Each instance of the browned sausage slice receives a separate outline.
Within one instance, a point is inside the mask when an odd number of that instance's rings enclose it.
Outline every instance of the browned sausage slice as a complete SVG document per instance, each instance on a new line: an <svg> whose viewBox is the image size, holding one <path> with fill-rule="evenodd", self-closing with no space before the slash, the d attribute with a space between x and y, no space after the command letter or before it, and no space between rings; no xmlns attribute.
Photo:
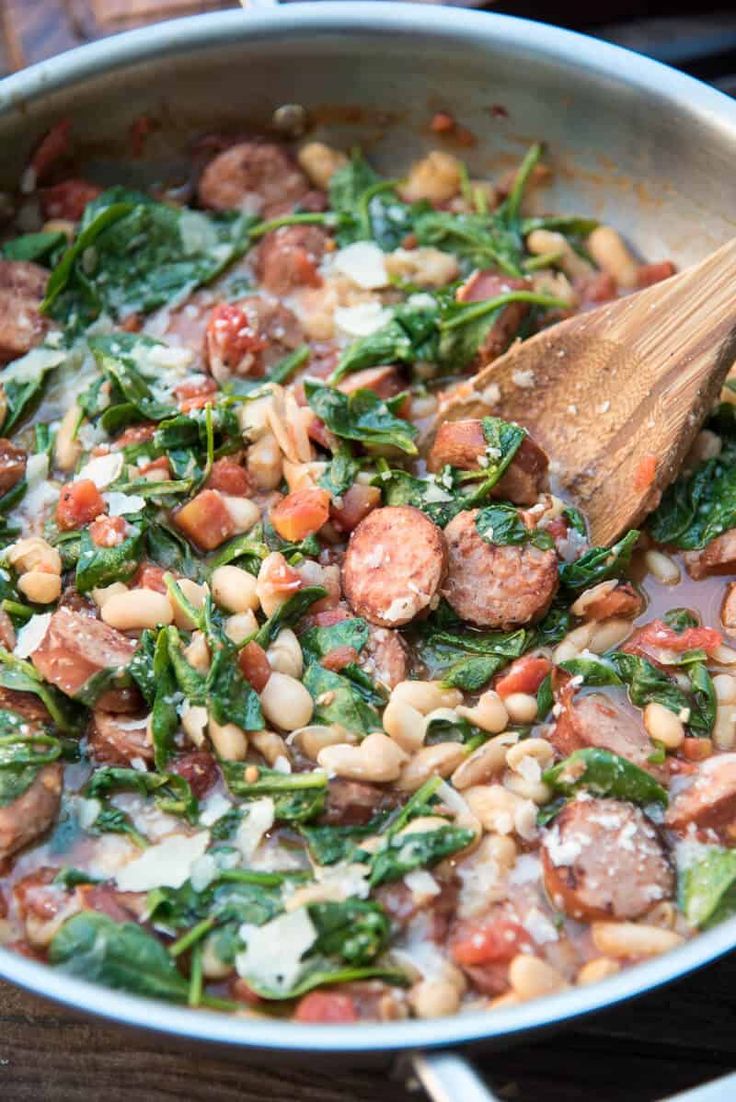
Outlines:
<svg viewBox="0 0 736 1102"><path fill-rule="evenodd" d="M445 422L439 425L427 462L430 471L437 471L447 464L463 470L479 469L479 460L486 456L487 444L480 419L470 419L453 422ZM492 496L521 505L532 505L547 486L548 459L545 453L529 436L525 436L510 465L492 491Z"/></svg>
<svg viewBox="0 0 736 1102"><path fill-rule="evenodd" d="M395 793L375 785L341 779L332 779L328 786L326 807L320 821L328 825L362 825L369 822L378 812L394 807L398 801Z"/></svg>
<svg viewBox="0 0 736 1102"><path fill-rule="evenodd" d="M349 394L361 389L366 389L371 391L381 398L391 398L405 389L396 367L391 365L382 365L371 368L367 368L349 375L338 384L338 389L345 393Z"/></svg>
<svg viewBox="0 0 736 1102"><path fill-rule="evenodd" d="M256 267L257 273L266 290L276 295L284 295L305 286L319 287L322 281L317 269L324 255L327 238L326 232L318 226L306 225L294 225L282 227L264 236L258 250Z"/></svg>
<svg viewBox="0 0 736 1102"><path fill-rule="evenodd" d="M63 774L61 765L55 762L43 766L28 789L19 797L0 809L0 859L4 859L35 840L45 833L55 820L60 806Z"/></svg>
<svg viewBox="0 0 736 1102"><path fill-rule="evenodd" d="M490 330L484 338L474 361L478 366L488 363L503 353L517 333L521 324L529 310L529 306L522 302L513 302L504 307ZM456 297L460 302L478 302L485 301L516 290L530 290L530 283L524 279L510 278L492 270L482 270L474 272L459 290Z"/></svg>
<svg viewBox="0 0 736 1102"><path fill-rule="evenodd" d="M658 902L672 896L674 889L674 874L655 827L636 806L628 803L610 799L584 799L568 804L545 833L541 846L544 882L552 903L572 918L589 920L611 918L628 920L638 918Z"/></svg>
<svg viewBox="0 0 736 1102"><path fill-rule="evenodd" d="M736 818L736 753L715 754L702 762L693 780L672 798L665 820L668 826L676 830L685 829L691 824L701 828L719 828L727 825Z"/></svg>
<svg viewBox="0 0 736 1102"><path fill-rule="evenodd" d="M247 141L235 145L216 156L204 169L199 184L199 199L202 206L217 210L239 209L269 218L288 211L310 191L309 182L284 149L272 143Z"/></svg>
<svg viewBox="0 0 736 1102"><path fill-rule="evenodd" d="M89 735L89 751L96 761L114 765L128 766L137 758L149 763L153 762L153 747L147 737L147 717L129 717L95 708Z"/></svg>
<svg viewBox="0 0 736 1102"><path fill-rule="evenodd" d="M654 747L640 720L626 710L610 697L601 693L591 693L565 703L550 737L556 748L566 756L579 749L590 747L604 749L623 757L639 767L651 770L649 759L654 751Z"/></svg>
<svg viewBox="0 0 736 1102"><path fill-rule="evenodd" d="M0 495L5 494L17 484L25 475L27 456L24 450L15 446L11 441L5 438L0 438Z"/></svg>
<svg viewBox="0 0 736 1102"><path fill-rule="evenodd" d="M538 620L548 611L558 585L557 557L553 550L541 550L530 544L497 546L486 542L478 532L475 523L478 510L460 512L446 527L445 534L449 555L449 571L443 594L457 615L479 627L506 629Z"/></svg>
<svg viewBox="0 0 736 1102"><path fill-rule="evenodd" d="M127 667L137 646L136 642L100 621L80 612L60 607L52 616L48 629L40 645L31 655L32 664L44 678L69 696L75 696L95 674L108 669L121 670ZM123 689L111 689L100 698L99 706L114 711L128 711L134 705L130 692Z"/></svg>
<svg viewBox="0 0 736 1102"><path fill-rule="evenodd" d="M442 531L420 511L412 506L389 506L375 510L362 520L352 533L344 559L342 579L345 596L355 612L379 627L397 627L407 623L434 604L445 574L447 566L447 551Z"/></svg>
<svg viewBox="0 0 736 1102"><path fill-rule="evenodd" d="M399 634L386 628L375 628L371 627L367 642L360 655L360 665L372 678L390 689L406 678L408 662L406 648Z"/></svg>
<svg viewBox="0 0 736 1102"><path fill-rule="evenodd" d="M27 352L41 340L48 326L48 321L40 314L40 306L45 294L48 272L32 262L0 260L0 362L7 362Z"/></svg>
<svg viewBox="0 0 736 1102"><path fill-rule="evenodd" d="M687 552L683 556L688 573L694 579L699 579L708 575L716 573L732 572L736 566L736 528L727 531L709 542L702 550Z"/></svg>

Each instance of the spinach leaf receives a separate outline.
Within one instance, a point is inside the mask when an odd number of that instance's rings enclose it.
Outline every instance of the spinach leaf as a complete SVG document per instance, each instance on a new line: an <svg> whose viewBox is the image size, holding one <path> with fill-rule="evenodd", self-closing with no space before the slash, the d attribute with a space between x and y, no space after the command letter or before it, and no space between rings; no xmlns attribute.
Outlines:
<svg viewBox="0 0 736 1102"><path fill-rule="evenodd" d="M25 418L31 414L41 400L49 374L65 362L67 355L64 351L40 345L4 369L2 386L5 398L6 409L2 421L2 431L5 436L9 436ZM4 498L9 498L11 493L22 491L26 485L19 483Z"/></svg>
<svg viewBox="0 0 736 1102"><path fill-rule="evenodd" d="M142 849L148 845L147 840L135 827L130 817L119 808L110 806L101 808L99 813L93 822L84 828L89 833L97 834L112 833L120 834L130 837L133 842Z"/></svg>
<svg viewBox="0 0 736 1102"><path fill-rule="evenodd" d="M155 563L164 569L197 581L201 580L203 573L201 562L193 553L190 545L181 535L160 520L145 527L145 544L148 557Z"/></svg>
<svg viewBox="0 0 736 1102"><path fill-rule="evenodd" d="M89 337L88 343L98 367L129 404L144 418L159 422L171 416L171 404L156 396L144 375L150 374L150 358L155 349L166 349L165 345L148 337L136 333L116 332L112 334ZM143 371L141 365L147 365L147 369Z"/></svg>
<svg viewBox="0 0 736 1102"><path fill-rule="evenodd" d="M0 252L4 259L11 260L31 261L42 264L48 261L53 266L55 256L66 246L67 240L66 234L62 230L29 233L4 243Z"/></svg>
<svg viewBox="0 0 736 1102"><path fill-rule="evenodd" d="M300 346L277 363L268 373L268 381L282 385L286 384L294 373L308 362L311 354L310 346L305 344Z"/></svg>
<svg viewBox="0 0 736 1102"><path fill-rule="evenodd" d="M111 547L99 546L92 539L87 528L81 531L79 557L77 561L75 582L78 592L85 593L97 587L104 587L119 581L124 582L131 578L136 571L143 555L142 549L144 537L144 530L133 527L130 534L119 544Z"/></svg>
<svg viewBox="0 0 736 1102"><path fill-rule="evenodd" d="M544 293L527 290L508 291L488 299L474 302L465 302L450 300L443 302L439 324L439 341L436 360L447 373L455 373L464 370L482 349L485 341L505 307L514 303L522 303L547 309L561 309L569 305L565 300Z"/></svg>
<svg viewBox="0 0 736 1102"><path fill-rule="evenodd" d="M706 737L710 735L715 724L717 709L717 697L713 680L704 662L698 661L689 665L688 670L693 698L688 721L689 728Z"/></svg>
<svg viewBox="0 0 736 1102"><path fill-rule="evenodd" d="M210 638L210 647L213 653L212 662L207 676L206 689L212 712L216 721L221 724L233 723L246 731L255 731L264 729L264 722L258 695L242 674L237 659L237 647L224 639L214 642Z"/></svg>
<svg viewBox="0 0 736 1102"><path fill-rule="evenodd" d="M351 647L359 653L368 641L370 630L367 622L359 617L352 617L328 626L309 628L300 635L300 643L305 661L307 665L317 662L336 647Z"/></svg>
<svg viewBox="0 0 736 1102"><path fill-rule="evenodd" d="M290 597L272 614L260 629L255 637L256 642L266 650L282 629L296 625L300 619L304 616L311 605L327 596L327 590L320 586L305 586Z"/></svg>
<svg viewBox="0 0 736 1102"><path fill-rule="evenodd" d="M327 381L334 386L348 375L368 367L389 363L410 365L419 360L435 361L437 356L439 304L427 295L422 295L422 305L406 303L395 307L389 320L377 331L352 343L343 353L337 366Z"/></svg>
<svg viewBox="0 0 736 1102"><path fill-rule="evenodd" d="M528 543L541 550L547 550L554 546L554 542L549 534L543 530L529 529L525 526L516 507L502 503L495 503L479 510L475 522L476 529L484 541L493 545L519 545Z"/></svg>
<svg viewBox="0 0 736 1102"><path fill-rule="evenodd" d="M433 745L446 742L456 742L465 744L485 741L486 736L466 719L455 714L452 709L440 709L428 716L423 745Z"/></svg>
<svg viewBox="0 0 736 1102"><path fill-rule="evenodd" d="M538 717L540 721L544 721L551 711L554 705L554 697L552 689L552 677L549 673L541 683L537 692L537 707Z"/></svg>
<svg viewBox="0 0 736 1102"><path fill-rule="evenodd" d="M522 219L521 224L521 232L524 237L538 229L544 229L559 232L568 237L584 238L590 235L599 224L597 220L576 215L551 215L549 216L535 216Z"/></svg>
<svg viewBox="0 0 736 1102"><path fill-rule="evenodd" d="M583 685L590 686L620 685L623 681L616 670L609 662L599 658L578 658L564 661L558 663L559 668L565 671L574 677L581 677Z"/></svg>
<svg viewBox="0 0 736 1102"><path fill-rule="evenodd" d="M686 918L690 924L699 928L708 928L715 925L736 913L736 851L713 846L705 848L703 854L682 871L679 881L679 901Z"/></svg>
<svg viewBox="0 0 736 1102"><path fill-rule="evenodd" d="M183 815L193 821L196 816L198 805L187 780L177 773L143 772L132 768L112 766L103 766L93 773L84 790L84 795L93 798L106 798L111 792L123 790L133 791L142 796L152 795L161 809L175 815Z"/></svg>
<svg viewBox="0 0 736 1102"><path fill-rule="evenodd" d="M687 696L671 678L643 657L622 652L616 652L610 655L610 660L622 680L628 687L629 698L635 706L642 708L651 702L660 703L676 714L690 707Z"/></svg>
<svg viewBox="0 0 736 1102"><path fill-rule="evenodd" d="M469 845L473 841L473 831L449 825L433 831L400 834L394 834L386 838L381 848L376 851L372 858L370 882L373 887L400 879L407 873L417 868L431 867L446 857Z"/></svg>
<svg viewBox="0 0 736 1102"><path fill-rule="evenodd" d="M151 716L151 728L156 770L164 771L174 748L174 737L179 726L179 720L176 705L177 684L169 658L168 634L166 628L162 628L157 636L153 654L152 670L155 683L155 693Z"/></svg>
<svg viewBox="0 0 736 1102"><path fill-rule="evenodd" d="M284 821L304 822L317 816L323 810L327 785L327 775L319 770L309 772L286 774L259 766L256 780L246 780L244 763L221 760L220 764L227 787L236 796L247 799L269 796L274 800L276 818Z"/></svg>
<svg viewBox="0 0 736 1102"><path fill-rule="evenodd" d="M153 662L158 632L151 629L144 629L139 639L137 648L132 657L128 669L133 680L140 690L147 704L152 706L156 696L157 684L153 668Z"/></svg>
<svg viewBox="0 0 736 1102"><path fill-rule="evenodd" d="M596 748L586 748L573 752L569 757L544 772L543 780L556 792L569 796L582 789L601 797L609 796L641 804L659 803L666 805L668 801L667 792L651 775L620 756L607 750Z"/></svg>
<svg viewBox="0 0 736 1102"><path fill-rule="evenodd" d="M303 683L315 701L312 723L330 726L335 724L358 736L363 736L382 729L380 718L376 710L366 697L364 690L355 681L315 663L307 667L303 677Z"/></svg>
<svg viewBox="0 0 736 1102"><path fill-rule="evenodd" d="M472 506L466 498L456 490L455 480L450 469L446 468L441 474L418 478L400 469L385 470L377 475L371 483L381 489L384 504L394 506L411 505L425 513L434 523L443 528L460 512Z"/></svg>
<svg viewBox="0 0 736 1102"><path fill-rule="evenodd" d="M495 268L510 276L521 276L522 244L517 233L510 231L496 213L459 213L429 210L418 215L414 222L414 231L420 245L432 246L451 253L467 263L468 268Z"/></svg>
<svg viewBox="0 0 736 1102"><path fill-rule="evenodd" d="M359 226L357 213L361 197L370 188L380 181L380 177L366 161L360 149L355 149L352 153L350 160L335 171L330 180L328 189L329 201L331 210L341 215L341 244L358 238L352 235L356 230L365 231L367 226ZM370 232L365 232L364 237L370 237Z"/></svg>
<svg viewBox="0 0 736 1102"><path fill-rule="evenodd" d="M411 455L417 455L415 440L418 431L413 424L395 415L405 399L403 394L387 400L379 398L373 391L360 389L349 394L307 379L304 386L308 403L314 412L335 435L344 439L356 440L366 445L391 445Z"/></svg>
<svg viewBox="0 0 736 1102"><path fill-rule="evenodd" d="M574 562L561 564L559 572L561 584L571 590L583 589L613 577L620 576L626 570L634 547L639 537L638 530L631 530L610 548L596 547L590 549Z"/></svg>
<svg viewBox="0 0 736 1102"><path fill-rule="evenodd" d="M332 498L342 497L353 485L361 468L360 462L352 456L352 450L350 444L340 443L326 471L319 479L319 485L330 493Z"/></svg>
<svg viewBox="0 0 736 1102"><path fill-rule="evenodd" d="M666 490L658 507L650 516L647 523L650 534L658 543L671 545L686 550L694 550L702 548L715 538L736 525L736 447L733 441L727 441L720 455L701 464L690 474L682 475Z"/></svg>
<svg viewBox="0 0 736 1102"><path fill-rule="evenodd" d="M686 629L700 626L700 618L690 610L685 608L674 608L666 611L662 618L665 624L671 628L679 634L682 634Z"/></svg>
<svg viewBox="0 0 736 1102"><path fill-rule="evenodd" d="M404 985L408 982L405 973L392 968L377 966L353 966L337 968L331 960L319 957L305 960L299 979L289 988L267 986L260 978L250 975L244 977L249 987L261 997L270 1000L280 1000L295 999L320 986L380 979L387 983Z"/></svg>
<svg viewBox="0 0 736 1102"><path fill-rule="evenodd" d="M28 722L22 717L10 711L0 709L0 807L6 807L26 792L34 782L42 766L58 759L61 753L61 744L59 740L39 729L30 730Z"/></svg>
<svg viewBox="0 0 736 1102"><path fill-rule="evenodd" d="M389 920L383 908L378 902L349 899L343 902L327 902L308 905L308 913L318 934L310 953L320 953L333 957L338 957L347 963L360 966L368 964L387 946L390 930Z"/></svg>
<svg viewBox="0 0 736 1102"><path fill-rule="evenodd" d="M256 539L252 531L236 537L221 547L209 561L208 565L210 572L222 565L235 563L257 576L262 561L266 558L269 552L269 546L261 540Z"/></svg>
<svg viewBox="0 0 736 1102"><path fill-rule="evenodd" d="M363 839L379 832L386 820L388 814L384 813L373 818L367 825L338 825L300 824L299 831L306 842L312 860L317 864L323 866L331 865L339 862L352 860Z"/></svg>
<svg viewBox="0 0 736 1102"><path fill-rule="evenodd" d="M81 710L55 687L44 682L32 664L17 657L0 647L0 687L23 693L30 693L38 697L48 711L54 725L66 734L78 734L86 719Z"/></svg>
<svg viewBox="0 0 736 1102"><path fill-rule="evenodd" d="M460 688L468 692L478 691L506 664L523 653L528 644L528 633L523 629L512 632L481 632L468 628L456 631L437 627L431 622L418 630L419 657L427 667L430 677L440 677L446 686Z"/></svg>

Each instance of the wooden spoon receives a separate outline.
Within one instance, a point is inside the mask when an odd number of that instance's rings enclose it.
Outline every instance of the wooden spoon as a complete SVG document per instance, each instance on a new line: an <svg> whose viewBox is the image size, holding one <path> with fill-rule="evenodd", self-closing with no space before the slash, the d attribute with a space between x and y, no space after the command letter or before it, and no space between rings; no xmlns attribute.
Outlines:
<svg viewBox="0 0 736 1102"><path fill-rule="evenodd" d="M523 425L549 454L555 478L587 516L595 544L609 545L625 530L635 526L658 504L663 490L674 479L704 419L716 401L727 372L736 359L736 237L699 264L652 287L560 323L511 348L506 354L480 370L474 378L447 393L439 417L452 420L496 414Z"/></svg>

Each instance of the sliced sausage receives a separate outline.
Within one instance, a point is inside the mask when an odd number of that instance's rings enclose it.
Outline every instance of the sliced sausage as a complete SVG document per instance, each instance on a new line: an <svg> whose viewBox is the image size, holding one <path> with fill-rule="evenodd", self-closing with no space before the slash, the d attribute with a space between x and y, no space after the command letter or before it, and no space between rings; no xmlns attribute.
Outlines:
<svg viewBox="0 0 736 1102"><path fill-rule="evenodd" d="M449 556L449 571L443 591L444 596L458 616L480 627L505 629L537 620L547 612L558 586L557 556L553 550L541 550L531 545L492 545L483 539L475 527L478 510L462 511L446 526L445 533Z"/></svg>
<svg viewBox="0 0 736 1102"><path fill-rule="evenodd" d="M11 441L5 438L0 438L0 495L5 494L17 484L25 475L27 456L24 450L15 446Z"/></svg>
<svg viewBox="0 0 736 1102"><path fill-rule="evenodd" d="M55 820L60 806L63 776L62 766L55 762L43 766L29 788L20 796L9 804L0 809L0 859L6 858L37 839L46 832Z"/></svg>
<svg viewBox="0 0 736 1102"><path fill-rule="evenodd" d="M379 627L397 627L407 623L434 604L447 569L447 550L442 531L419 510L411 506L390 506L375 510L363 519L351 535L344 561L342 579L345 596L355 612Z"/></svg>
<svg viewBox="0 0 736 1102"><path fill-rule="evenodd" d="M591 591L577 599L581 610L574 606L573 611L588 620L601 621L614 617L634 619L644 611L644 599L629 582L604 582L595 587L595 592Z"/></svg>
<svg viewBox="0 0 736 1102"><path fill-rule="evenodd" d="M30 723L37 724L51 723L51 716L42 701L35 694L6 688L0 686L0 709L15 713Z"/></svg>
<svg viewBox="0 0 736 1102"><path fill-rule="evenodd" d="M405 389L397 368L391 365L383 365L365 369L348 376L338 384L338 389L344 393L349 394L361 389L366 389L371 391L381 398L385 399L393 397Z"/></svg>
<svg viewBox="0 0 736 1102"><path fill-rule="evenodd" d="M676 830L684 829L692 824L701 828L718 828L730 824L736 817L736 753L715 754L700 764L694 778L672 798L666 816L666 824Z"/></svg>
<svg viewBox="0 0 736 1102"><path fill-rule="evenodd" d="M129 766L136 758L150 764L153 760L153 747L147 736L147 716L130 717L96 708L93 712L88 744L89 752L95 761L113 765Z"/></svg>
<svg viewBox="0 0 736 1102"><path fill-rule="evenodd" d="M477 366L488 363L503 353L516 335L529 309L528 303L514 301L503 308L479 347L474 361ZM485 301L513 291L530 290L530 283L524 279L510 278L492 270L482 270L474 272L459 289L456 296L458 301L468 303Z"/></svg>
<svg viewBox="0 0 736 1102"><path fill-rule="evenodd" d="M275 295L286 295L302 287L319 287L323 282L317 270L323 257L328 236L323 229L315 225L294 225L282 227L264 236L258 249L256 271L265 289Z"/></svg>
<svg viewBox="0 0 736 1102"><path fill-rule="evenodd" d="M552 903L572 918L588 920L611 918L626 920L638 918L658 902L671 897L674 890L674 873L654 825L632 804L611 799L586 799L572 802L565 807L545 834L541 846L544 883Z"/></svg>
<svg viewBox="0 0 736 1102"><path fill-rule="evenodd" d="M602 693L592 693L565 702L550 738L559 752L566 756L577 750L590 747L604 749L623 757L641 768L652 770L648 759L655 749L640 720L622 707L609 696Z"/></svg>
<svg viewBox="0 0 736 1102"><path fill-rule="evenodd" d="M398 795L372 784L333 778L328 784L326 807L320 821L327 825L365 825L380 811L390 809L398 803Z"/></svg>
<svg viewBox="0 0 736 1102"><path fill-rule="evenodd" d="M406 679L408 662L406 647L398 633L385 628L371 628L367 643L361 652L359 664L372 678L390 689L400 682Z"/></svg>
<svg viewBox="0 0 736 1102"><path fill-rule="evenodd" d="M282 147L272 143L245 141L226 149L212 160L205 168L200 179L198 192L200 203L205 207L216 210L238 209L270 218L286 212L293 208L310 190L309 181Z"/></svg>
<svg viewBox="0 0 736 1102"><path fill-rule="evenodd" d="M40 306L45 294L49 272L32 262L0 260L0 362L6 362L26 353L41 340L48 326L48 322L40 312Z"/></svg>
<svg viewBox="0 0 736 1102"><path fill-rule="evenodd" d="M710 574L727 573L733 572L736 567L736 528L727 531L709 542L702 550L686 552L683 556L688 573L694 579L698 580Z"/></svg>
<svg viewBox="0 0 736 1102"><path fill-rule="evenodd" d="M94 675L104 670L122 670L127 667L137 646L136 642L100 621L80 612L60 607L52 616L48 629L40 645L31 656L32 663L44 679L71 697L76 696ZM101 709L112 711L125 711L136 710L136 695L132 690L110 689L102 695L97 703Z"/></svg>
<svg viewBox="0 0 736 1102"><path fill-rule="evenodd" d="M487 443L480 420L474 419L440 423L428 457L428 467L430 471L437 471L447 464L463 470L479 469L481 458L486 458ZM510 465L492 491L492 497L522 505L534 504L548 485L548 459L544 451L527 435L516 452Z"/></svg>

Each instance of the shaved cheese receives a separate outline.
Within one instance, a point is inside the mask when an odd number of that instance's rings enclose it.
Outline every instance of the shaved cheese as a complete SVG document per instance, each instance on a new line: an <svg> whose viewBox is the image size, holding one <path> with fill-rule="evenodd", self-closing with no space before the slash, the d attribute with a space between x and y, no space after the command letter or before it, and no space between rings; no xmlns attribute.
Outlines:
<svg viewBox="0 0 736 1102"><path fill-rule="evenodd" d="M39 453L31 456L27 460L25 477L29 490L42 482L47 478L49 467L49 459L47 454L43 453Z"/></svg>
<svg viewBox="0 0 736 1102"><path fill-rule="evenodd" d="M88 798L80 797L77 802L77 817L79 825L83 830L87 830L97 819L102 809L101 801L95 798Z"/></svg>
<svg viewBox="0 0 736 1102"><path fill-rule="evenodd" d="M48 630L52 614L47 613L33 615L24 626L19 629L14 654L20 658L26 658L33 654L41 644Z"/></svg>
<svg viewBox="0 0 736 1102"><path fill-rule="evenodd" d="M16 360L3 370L3 384L11 381L22 383L36 382L48 371L64 362L67 357L66 351L56 350L41 346L31 350L25 355Z"/></svg>
<svg viewBox="0 0 736 1102"><path fill-rule="evenodd" d="M334 312L334 321L338 331L347 337L352 339L371 335L388 323L391 317L391 312L387 310L377 301L371 301L352 306L336 308Z"/></svg>
<svg viewBox="0 0 736 1102"><path fill-rule="evenodd" d="M193 863L191 869L190 878L193 889L198 892L204 891L217 877L219 873L219 869L213 856L209 854L205 854Z"/></svg>
<svg viewBox="0 0 736 1102"><path fill-rule="evenodd" d="M184 209L179 216L179 234L184 251L187 255L206 253L219 245L217 233L213 224L206 216L196 211Z"/></svg>
<svg viewBox="0 0 736 1102"><path fill-rule="evenodd" d="M341 249L335 254L333 264L334 269L350 279L355 285L364 289L375 289L383 287L390 283L383 252L375 243L367 241L358 241Z"/></svg>
<svg viewBox="0 0 736 1102"><path fill-rule="evenodd" d="M123 469L124 459L122 452L113 452L90 459L78 472L78 479L90 479L98 489L104 489L118 478Z"/></svg>
<svg viewBox="0 0 736 1102"><path fill-rule="evenodd" d="M213 793L204 800L200 802L200 813L199 820L202 825L207 826L211 826L228 812L233 806L232 802L220 793Z"/></svg>
<svg viewBox="0 0 736 1102"><path fill-rule="evenodd" d="M115 491L110 491L102 495L108 506L108 511L110 516L121 516L139 513L145 506L145 499L138 495L130 495Z"/></svg>
<svg viewBox="0 0 736 1102"><path fill-rule="evenodd" d="M296 984L302 969L301 959L317 938L317 933L305 907L292 912L283 914L260 927L244 924L240 927L240 935L246 943L246 949L236 956L235 963L239 975L256 986L280 993L286 993Z"/></svg>
<svg viewBox="0 0 736 1102"><path fill-rule="evenodd" d="M415 869L405 875L403 879L406 886L411 891L413 896L421 900L430 898L438 894L441 890L440 886L429 871L422 869Z"/></svg>
<svg viewBox="0 0 736 1102"><path fill-rule="evenodd" d="M160 887L180 888L189 879L193 864L203 856L211 838L208 830L190 836L178 835L171 835L159 843L150 847L137 858L125 865L117 874L116 879L119 890L123 891L140 892Z"/></svg>
<svg viewBox="0 0 736 1102"><path fill-rule="evenodd" d="M249 805L248 814L240 824L235 839L235 844L240 851L245 864L249 863L262 841L265 834L273 825L275 817L274 801L267 796L253 801Z"/></svg>

